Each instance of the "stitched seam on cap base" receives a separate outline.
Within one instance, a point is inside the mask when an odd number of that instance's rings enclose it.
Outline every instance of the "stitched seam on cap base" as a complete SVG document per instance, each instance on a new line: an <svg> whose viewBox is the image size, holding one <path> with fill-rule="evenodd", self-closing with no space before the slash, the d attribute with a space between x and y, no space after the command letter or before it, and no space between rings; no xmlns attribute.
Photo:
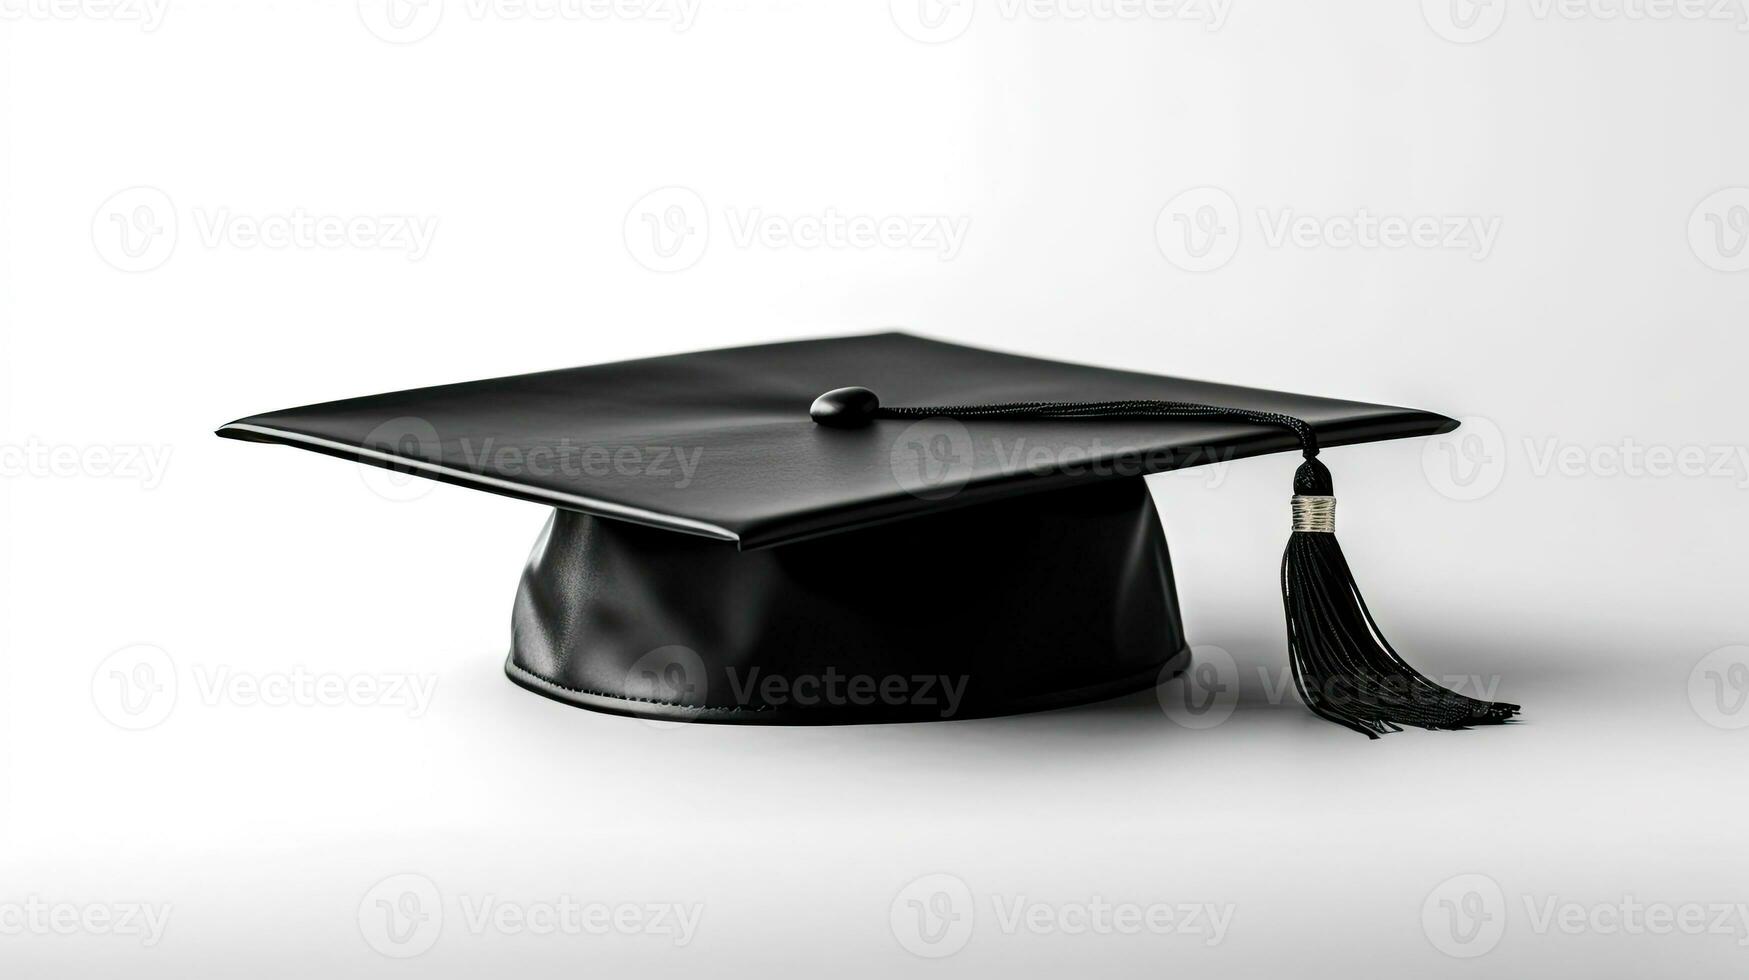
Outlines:
<svg viewBox="0 0 1749 980"><path fill-rule="evenodd" d="M765 705L755 707L737 706L725 707L698 705L645 698L639 698L588 689L571 687L544 677L510 662L510 669L542 683L564 691L619 701L675 707L704 712L730 713L743 712L755 712L772 710L771 706Z"/></svg>

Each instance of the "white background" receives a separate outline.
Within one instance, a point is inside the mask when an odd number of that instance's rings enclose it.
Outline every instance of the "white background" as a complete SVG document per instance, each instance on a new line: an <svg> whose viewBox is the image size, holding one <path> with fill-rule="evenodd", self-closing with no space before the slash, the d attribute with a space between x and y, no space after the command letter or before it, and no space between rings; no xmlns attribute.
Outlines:
<svg viewBox="0 0 1749 980"><path fill-rule="evenodd" d="M1741 7L1577 6L1233 1L1215 10L956 1L709 3L678 24L671 6L532 8L455 0L389 10L371 0L292 3L5 1L5 551L0 959L8 976L391 975L889 976L904 968L973 975L1742 975L1749 923L1660 936L1609 918L1625 902L1680 908L1749 902L1742 818L1749 651L1745 619L1744 312L1749 150L1741 103L1749 78ZM569 708L522 691L502 677L511 592L544 510L454 487L388 501L348 463L212 438L233 417L352 395L662 353L891 327L1029 354L1434 409L1473 420L1457 437L1333 450L1344 544L1385 631L1429 674L1477 674L1527 710L1513 728L1360 739L1259 683L1284 663L1276 580L1292 458L1156 478L1192 641L1230 653L1240 698L1224 724L1186 729L1149 694L1090 708L991 721L837 729L663 728ZM470 927L465 910L489 899L523 907L564 897L610 905L698 904L697 934L528 935ZM1002 923L1014 901L1071 916L1087 903L1212 904L1232 911L1226 935L1045 933ZM427 711L366 703L273 706L207 690L214 677L269 679L301 672L376 682L410 674L437 687ZM1277 221L1354 217L1497 223L1488 249L1348 244L1340 227L1281 240ZM788 243L826 215L968 225L957 249ZM63 936L16 918L29 902L171 906L159 942L87 928ZM384 941L375 900L422 880L428 932ZM350 238L269 246L247 236L303 215L350 222ZM157 725L128 731L114 672L146 664ZM921 944L907 902L942 883L958 932ZM417 255L390 231L405 218L436 230ZM1579 907L1576 932L1541 922L1550 903ZM146 451L170 456L161 474L116 461Z"/></svg>

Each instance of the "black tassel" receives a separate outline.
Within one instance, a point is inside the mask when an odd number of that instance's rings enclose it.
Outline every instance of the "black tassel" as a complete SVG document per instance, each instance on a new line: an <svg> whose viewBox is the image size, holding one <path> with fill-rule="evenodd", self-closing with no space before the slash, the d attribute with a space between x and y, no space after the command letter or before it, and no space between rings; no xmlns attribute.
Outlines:
<svg viewBox="0 0 1749 980"><path fill-rule="evenodd" d="M1333 530L1334 486L1327 467L1309 456L1295 474L1295 524L1281 566L1291 668L1300 696L1316 714L1374 738L1407 726L1452 730L1505 722L1519 711L1519 705L1479 700L1453 692L1416 671L1391 648L1367 610Z"/></svg>

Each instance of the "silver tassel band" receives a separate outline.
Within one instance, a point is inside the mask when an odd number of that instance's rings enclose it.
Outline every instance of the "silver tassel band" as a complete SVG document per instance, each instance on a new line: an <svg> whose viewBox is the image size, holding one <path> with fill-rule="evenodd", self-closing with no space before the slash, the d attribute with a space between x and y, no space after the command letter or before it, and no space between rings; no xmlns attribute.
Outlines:
<svg viewBox="0 0 1749 980"><path fill-rule="evenodd" d="M1335 496L1313 495L1296 495L1292 497L1293 532L1335 533Z"/></svg>

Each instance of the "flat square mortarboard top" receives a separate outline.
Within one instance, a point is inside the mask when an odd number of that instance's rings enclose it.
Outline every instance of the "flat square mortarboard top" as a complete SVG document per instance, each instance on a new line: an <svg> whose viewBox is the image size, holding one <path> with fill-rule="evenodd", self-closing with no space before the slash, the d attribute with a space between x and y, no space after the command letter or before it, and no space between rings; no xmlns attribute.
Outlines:
<svg viewBox="0 0 1749 980"><path fill-rule="evenodd" d="M515 681L556 699L612 712L706 721L809 724L944 717L941 698L887 697L893 677L938 676L937 692L961 684L947 717L1000 714L1098 699L1149 685L1184 664L1184 644L1164 541L1139 475L1300 447L1308 457L1296 478L1295 529L1283 574L1296 679L1314 711L1371 735L1405 724L1448 728L1501 719L1505 705L1471 701L1432 685L1382 645L1357 636L1371 626L1334 543L1329 475L1313 457L1323 447L1444 432L1457 423L1429 412L1048 361L887 333L690 353L367 396L251 416L218 429L227 438L287 444L549 505L556 510L526 569L516 604L509 672ZM818 395L852 385L874 390L891 412L855 429L816 424L808 412ZM832 677L866 679L884 693L798 696L828 686ZM1218 413L1204 418L1161 417L1188 408ZM1260 412L1292 424L1259 424Z"/></svg>
<svg viewBox="0 0 1749 980"><path fill-rule="evenodd" d="M288 444L377 464L406 466L425 476L564 508L737 542L753 549L1024 492L1045 490L1111 475L1129 475L1294 449L1298 443L1281 428L1221 420L963 421L969 438L949 447L965 455L922 472L893 448L905 425L887 425L852 434L824 430L810 421L807 407L823 391L853 385L867 386L893 405L1142 398L1211 403L1279 412L1308 421L1324 446L1432 434L1456 427L1452 419L1424 411L1069 364L972 348L893 333L714 350L433 387L311 405L243 418L217 430L222 437ZM652 458L659 447L698 455L690 480ZM1027 465L1057 459L1065 465Z"/></svg>

